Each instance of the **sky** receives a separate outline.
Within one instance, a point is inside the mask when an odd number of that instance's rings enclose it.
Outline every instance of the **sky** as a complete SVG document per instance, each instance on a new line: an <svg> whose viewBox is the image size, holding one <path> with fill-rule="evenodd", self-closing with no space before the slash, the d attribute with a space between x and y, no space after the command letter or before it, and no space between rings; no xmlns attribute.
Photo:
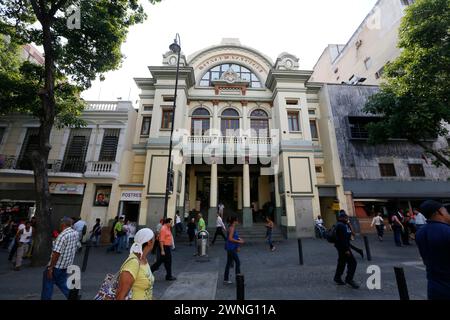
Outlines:
<svg viewBox="0 0 450 320"><path fill-rule="evenodd" d="M150 76L147 66L162 66L162 56L173 41L176 33L180 34L182 51L187 57L197 51L212 45L220 44L222 38L239 38L241 44L254 48L275 61L280 53L287 52L296 55L300 60L300 69L311 70L328 44L345 44L378 0L199 0L163 0L154 6L143 0L148 18L144 23L132 27L122 48L125 58L120 69L107 73L105 82L95 81L90 89L82 93L82 97L87 100L130 100L136 105L139 91L132 78Z"/></svg>

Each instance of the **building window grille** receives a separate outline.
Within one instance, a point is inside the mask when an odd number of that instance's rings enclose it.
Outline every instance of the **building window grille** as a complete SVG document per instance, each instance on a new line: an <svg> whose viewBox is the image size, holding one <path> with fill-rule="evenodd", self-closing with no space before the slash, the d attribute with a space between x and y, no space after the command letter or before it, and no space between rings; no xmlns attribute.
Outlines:
<svg viewBox="0 0 450 320"><path fill-rule="evenodd" d="M143 117L142 119L141 136L148 136L150 132L151 122L151 117Z"/></svg>
<svg viewBox="0 0 450 320"><path fill-rule="evenodd" d="M19 158L17 169L24 170L33 170L32 162L31 157L33 151L39 151L39 128L28 128L26 134L22 147L21 152Z"/></svg>
<svg viewBox="0 0 450 320"><path fill-rule="evenodd" d="M318 122L314 119L312 120L310 120L310 125L311 135L313 140L318 140L319 138L317 123Z"/></svg>
<svg viewBox="0 0 450 320"><path fill-rule="evenodd" d="M382 164L380 163L379 165L380 173L382 177L394 177L396 176L396 172L394 164L390 163L386 163Z"/></svg>
<svg viewBox="0 0 450 320"><path fill-rule="evenodd" d="M162 116L162 120L161 129L171 129L172 125L172 120L173 110L171 110L165 109L167 110L163 110Z"/></svg>
<svg viewBox="0 0 450 320"><path fill-rule="evenodd" d="M250 118L251 125L252 135L256 135L258 137L269 137L269 124L268 115L264 110L258 109L253 111L250 115L251 120Z"/></svg>
<svg viewBox="0 0 450 320"><path fill-rule="evenodd" d="M99 159L99 161L115 161L120 133L120 129L105 129L104 135L101 148Z"/></svg>
<svg viewBox="0 0 450 320"><path fill-rule="evenodd" d="M70 135L62 167L62 172L70 172L83 173L85 170L85 161L91 133L91 129L71 129Z"/></svg>
<svg viewBox="0 0 450 320"><path fill-rule="evenodd" d="M208 110L204 108L198 108L192 113L191 128L191 135L196 136L201 136L205 134L210 128L210 114Z"/></svg>
<svg viewBox="0 0 450 320"><path fill-rule="evenodd" d="M143 107L143 111L148 112L154 111L153 110L153 106L151 105L144 105Z"/></svg>
<svg viewBox="0 0 450 320"><path fill-rule="evenodd" d="M207 71L200 81L200 86L205 87L209 87L213 86L212 81L219 80L222 76L226 72L230 69L234 71L239 76L241 80L248 81L250 88L262 88L261 82L257 76L252 72L248 69L242 66L236 64L232 64L226 63L227 64L222 64L214 67Z"/></svg>
<svg viewBox="0 0 450 320"><path fill-rule="evenodd" d="M422 164L408 164L408 166L411 178L412 177L425 177L425 175L424 168Z"/></svg>
<svg viewBox="0 0 450 320"><path fill-rule="evenodd" d="M240 121L238 112L234 109L228 108L222 112L221 119L221 127L222 135L226 136L231 134L232 135L236 135L239 128Z"/></svg>
<svg viewBox="0 0 450 320"><path fill-rule="evenodd" d="M299 116L299 112L295 111L288 111L287 116L288 114L288 119L289 131L292 132L299 132L300 130Z"/></svg>

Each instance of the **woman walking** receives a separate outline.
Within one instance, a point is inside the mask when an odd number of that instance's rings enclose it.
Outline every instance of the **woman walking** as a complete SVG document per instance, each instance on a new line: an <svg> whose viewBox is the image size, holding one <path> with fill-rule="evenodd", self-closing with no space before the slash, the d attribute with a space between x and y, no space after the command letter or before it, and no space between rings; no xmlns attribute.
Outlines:
<svg viewBox="0 0 450 320"><path fill-rule="evenodd" d="M381 211L373 218L371 225L372 227L375 225L377 232L379 240L379 241L383 241L384 231L385 225L384 227L384 222Z"/></svg>
<svg viewBox="0 0 450 320"><path fill-rule="evenodd" d="M227 260L224 277L224 284L229 284L233 283L229 279L229 273L232 262L234 261L235 265L235 273L236 275L240 273L240 262L238 254L240 246L245 242L240 238L236 229L238 222L237 217L230 217L230 225L228 231L228 235L226 243L225 248L227 252Z"/></svg>
<svg viewBox="0 0 450 320"><path fill-rule="evenodd" d="M125 300L131 289L131 300L152 300L153 292L154 277L151 271L147 260L147 256L151 251L154 245L154 234L152 230L148 228L144 228L137 232L134 238L134 242L130 249L130 255L121 267L118 287L116 295L116 300Z"/></svg>

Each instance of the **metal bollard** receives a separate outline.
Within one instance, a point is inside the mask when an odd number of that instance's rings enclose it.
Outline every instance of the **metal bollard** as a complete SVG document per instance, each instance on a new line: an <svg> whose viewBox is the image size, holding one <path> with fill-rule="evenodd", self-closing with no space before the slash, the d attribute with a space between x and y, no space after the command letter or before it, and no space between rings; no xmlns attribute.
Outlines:
<svg viewBox="0 0 450 320"><path fill-rule="evenodd" d="M401 267L394 267L395 274L400 298L400 300L410 300L404 271L405 270Z"/></svg>
<svg viewBox="0 0 450 320"><path fill-rule="evenodd" d="M85 248L85 251L83 259L82 267L81 271L84 272L86 271L88 261L89 253L91 245L91 244L92 243L88 242Z"/></svg>
<svg viewBox="0 0 450 320"><path fill-rule="evenodd" d="M369 241L367 236L363 236L364 240L364 242L366 250L367 260L370 261L372 260L371 253L369 245Z"/></svg>
<svg viewBox="0 0 450 320"><path fill-rule="evenodd" d="M236 300L241 301L245 300L245 290L244 275L242 274L237 274L236 277L236 284L237 296Z"/></svg>
<svg viewBox="0 0 450 320"><path fill-rule="evenodd" d="M303 257L303 252L301 239L298 239L298 245L299 259L300 265L303 265L304 264Z"/></svg>

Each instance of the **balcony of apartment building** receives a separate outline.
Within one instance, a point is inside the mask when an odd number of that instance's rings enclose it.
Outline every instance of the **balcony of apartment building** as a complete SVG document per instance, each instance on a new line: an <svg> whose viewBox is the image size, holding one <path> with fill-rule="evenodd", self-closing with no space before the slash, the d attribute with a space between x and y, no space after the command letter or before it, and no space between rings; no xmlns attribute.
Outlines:
<svg viewBox="0 0 450 320"><path fill-rule="evenodd" d="M119 174L119 170L120 146L124 137L124 128L101 127L90 125L85 128L68 128L64 129L60 139L52 137L54 148L59 150L59 156L54 158L55 152L51 153L47 163L48 173L50 177L62 177L91 178L95 177L102 178L117 178ZM18 175L25 176L33 174L32 157L33 152L39 149L38 128L34 127L24 128L24 137L22 143L18 148L19 152L15 155L7 154L0 154L0 174L9 175ZM97 102L89 103L85 111L92 115L95 111L99 116L103 112L113 112L120 109L119 103L115 102ZM126 111L123 107L121 111Z"/></svg>

